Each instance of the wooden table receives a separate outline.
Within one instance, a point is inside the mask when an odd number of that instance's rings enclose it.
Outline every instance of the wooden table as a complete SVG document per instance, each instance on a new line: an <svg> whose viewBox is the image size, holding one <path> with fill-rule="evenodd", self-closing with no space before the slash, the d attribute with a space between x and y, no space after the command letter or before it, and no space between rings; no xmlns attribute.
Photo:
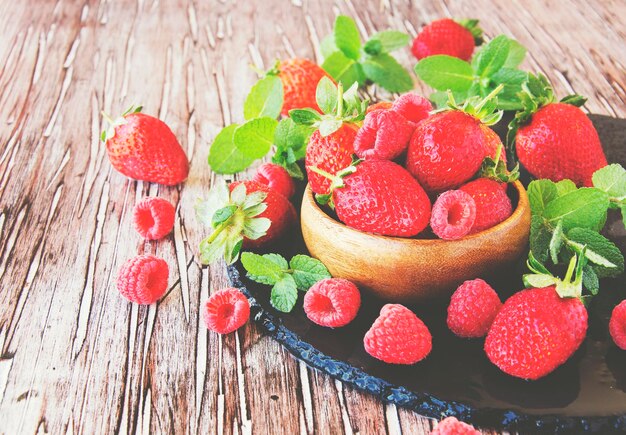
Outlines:
<svg viewBox="0 0 626 435"><path fill-rule="evenodd" d="M227 285L224 264L202 268L194 254L205 232L194 219L193 204L215 180L206 163L210 142L224 124L242 120L242 102L255 77L248 64L267 69L276 57L303 56L319 59L319 40L329 32L336 13L354 16L363 35L392 26L414 34L424 23L441 16L479 17L488 36L503 32L520 40L530 51L525 67L546 73L561 96L575 91L590 97L586 110L621 118L626 117L626 34L624 1L425 1L357 0L175 1L158 0L44 1L0 0L0 207L0 433L224 432L249 433L428 432L433 423L413 413L386 405L300 363L251 324L224 338L207 331L199 319L199 305L210 293ZM178 136L191 161L191 175L184 185L172 188L131 181L112 170L98 136L102 126L101 109L116 115L136 101L145 104L144 111L164 119ZM122 262L138 253L154 253L169 262L171 291L157 304L147 307L129 304L115 291L114 278ZM131 227L131 210L139 198L157 194L177 204L178 217L173 234L160 242L143 242ZM407 50L399 58L408 67L414 63Z"/></svg>

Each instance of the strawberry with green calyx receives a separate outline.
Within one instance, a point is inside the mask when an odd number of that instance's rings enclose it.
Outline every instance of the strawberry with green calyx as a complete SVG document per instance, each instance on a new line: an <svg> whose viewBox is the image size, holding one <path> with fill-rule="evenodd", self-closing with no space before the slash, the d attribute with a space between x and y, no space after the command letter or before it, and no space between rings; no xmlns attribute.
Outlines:
<svg viewBox="0 0 626 435"><path fill-rule="evenodd" d="M506 183L511 183L519 179L519 164L516 164L514 168L509 171L506 164L506 156L503 144L502 143L498 143L495 156L488 156L484 159L481 167L479 171L479 178L487 178L504 184L503 185L506 189Z"/></svg>
<svg viewBox="0 0 626 435"><path fill-rule="evenodd" d="M517 157L521 163L533 176L557 181L569 179L579 186L592 186L592 173L608 164L607 163L598 134L589 118L579 107L585 103L586 99L578 95L570 95L557 102L551 86L546 77L540 74L536 76L529 74L528 82L523 85L520 96L523 108L510 124L507 138L510 154L515 149Z"/></svg>
<svg viewBox="0 0 626 435"><path fill-rule="evenodd" d="M205 264L210 264L223 257L228 265L236 261L243 246L258 247L275 239L283 233L296 219L296 212L290 202L283 196L269 189L269 187L252 181L245 181L232 183L229 188L224 182L220 182L212 188L206 200L200 201L196 204L196 213L198 220L213 229L211 235L200 243L200 259Z"/></svg>
<svg viewBox="0 0 626 435"><path fill-rule="evenodd" d="M109 125L101 134L101 140L105 143L110 162L115 169L130 178L167 185L177 185L187 178L189 170L189 164L185 153L174 134L164 122L154 117L141 113L142 106L132 106L120 116L114 120L103 112L103 116Z"/></svg>
<svg viewBox="0 0 626 435"><path fill-rule="evenodd" d="M331 180L331 192L327 195L318 197L318 201L325 202L332 200L338 218L346 225L361 231L389 236L410 237L417 235L426 228L430 220L431 204L427 194L417 181L401 166L387 160L367 160L358 162L338 172L335 176L312 166L311 171Z"/></svg>
<svg viewBox="0 0 626 435"><path fill-rule="evenodd" d="M406 167L428 192L439 192L455 188L468 181L478 172L485 157L490 156L495 157L497 150L494 146L494 139L488 126L497 123L502 115L502 111L496 111L497 103L496 95L503 88L499 86L489 95L483 99L474 96L458 106L450 92L448 106L420 122L417 126L408 148Z"/></svg>

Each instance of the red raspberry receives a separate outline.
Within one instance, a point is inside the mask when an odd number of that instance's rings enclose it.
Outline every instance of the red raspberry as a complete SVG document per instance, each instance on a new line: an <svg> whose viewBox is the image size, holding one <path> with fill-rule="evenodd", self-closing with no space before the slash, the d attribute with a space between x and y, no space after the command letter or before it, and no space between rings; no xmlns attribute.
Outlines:
<svg viewBox="0 0 626 435"><path fill-rule="evenodd" d="M466 281L460 285L452 296L448 309L447 324L451 331L458 336L470 338L479 337L485 337L494 319L502 306L502 303L494 289L482 279L475 279Z"/></svg>
<svg viewBox="0 0 626 435"><path fill-rule="evenodd" d="M351 322L356 316L361 302L360 293L356 285L346 279L334 278L330 278L321 280L312 286L307 292L304 298L304 310L310 320L319 325L327 327L339 327L344 326Z"/></svg>
<svg viewBox="0 0 626 435"><path fill-rule="evenodd" d="M359 129L354 142L354 151L361 158L368 158L387 160L392 160L401 155L406 149L411 138L414 128L402 115L390 110L376 110L366 115L362 128Z"/></svg>
<svg viewBox="0 0 626 435"><path fill-rule="evenodd" d="M429 100L413 92L409 92L400 96L399 98L395 100L392 106L392 110L398 113L415 126L420 121L428 117L433 108Z"/></svg>
<svg viewBox="0 0 626 435"><path fill-rule="evenodd" d="M295 192L295 183L285 168L276 164L270 163L263 163L258 169L252 180L268 186L273 190L289 199Z"/></svg>
<svg viewBox="0 0 626 435"><path fill-rule="evenodd" d="M175 209L173 205L165 199L156 197L148 197L139 202L135 207L133 213L133 220L136 231L144 238L150 240L157 240L162 238L166 235L173 229L175 217Z"/></svg>
<svg viewBox="0 0 626 435"><path fill-rule="evenodd" d="M461 238L470 233L476 217L476 204L471 196L466 192L459 190L451 190L441 194L434 204L432 208L430 224L433 231L440 238L446 240L453 240Z"/></svg>
<svg viewBox="0 0 626 435"><path fill-rule="evenodd" d="M226 288L218 291L210 296L208 300L205 302L202 314L207 328L220 334L227 334L236 330L242 326L248 321L250 314L250 306L246 297L237 288Z"/></svg>
<svg viewBox="0 0 626 435"><path fill-rule="evenodd" d="M411 51L418 60L429 56L441 54L456 57L469 62L472 55L475 45L474 37L468 29L451 19L440 19L432 22L421 30L413 42Z"/></svg>
<svg viewBox="0 0 626 435"><path fill-rule="evenodd" d="M365 335L364 340L365 351L373 357L388 363L397 364L414 364L425 358L430 352L432 348L432 337L427 327L412 311L400 304L386 304L381 310L379 316Z"/></svg>
<svg viewBox="0 0 626 435"><path fill-rule="evenodd" d="M366 111L366 115L374 111L380 110L384 109L385 110L391 109L392 105L392 103L387 101L382 101L371 105L367 107Z"/></svg>
<svg viewBox="0 0 626 435"><path fill-rule="evenodd" d="M626 299L614 308L612 313L609 325L609 330L612 338L617 346L621 349L626 350Z"/></svg>
<svg viewBox="0 0 626 435"><path fill-rule="evenodd" d="M152 255L140 255L126 261L119 270L116 286L121 295L130 301L140 304L147 305L154 303L164 294L167 289L169 270L167 263L163 260Z"/></svg>
<svg viewBox="0 0 626 435"><path fill-rule="evenodd" d="M476 217L473 225L470 231L471 234L490 228L507 219L512 213L512 203L506 192L506 184L485 178L480 178L464 185L458 189L469 194L475 202L476 208Z"/></svg>
<svg viewBox="0 0 626 435"><path fill-rule="evenodd" d="M477 430L472 426L466 423L462 422L458 420L454 417L448 417L438 423L436 427L431 433L431 435L481 435L481 432Z"/></svg>

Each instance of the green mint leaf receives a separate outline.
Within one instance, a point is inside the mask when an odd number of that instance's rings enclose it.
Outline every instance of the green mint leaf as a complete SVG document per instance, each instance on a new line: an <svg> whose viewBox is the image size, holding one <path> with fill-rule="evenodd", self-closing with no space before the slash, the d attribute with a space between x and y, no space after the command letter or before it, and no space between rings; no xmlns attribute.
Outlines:
<svg viewBox="0 0 626 435"><path fill-rule="evenodd" d="M244 116L246 120L263 117L276 118L280 115L283 103L283 87L281 79L275 75L269 75L258 81L251 89L244 103Z"/></svg>
<svg viewBox="0 0 626 435"><path fill-rule="evenodd" d="M595 172L592 177L593 186L607 193L612 198L626 198L626 170L620 164L612 164L600 169Z"/></svg>
<svg viewBox="0 0 626 435"><path fill-rule="evenodd" d="M578 227L585 228L589 228L598 231L604 226L609 205L609 200L607 194L596 188L582 188L557 198L548 203L543 214L544 218L555 225L559 219L563 219L563 227L565 231Z"/></svg>
<svg viewBox="0 0 626 435"><path fill-rule="evenodd" d="M413 80L407 71L390 55L385 53L374 56L368 56L361 64L366 77L381 86L388 91L400 93L410 91L413 87Z"/></svg>
<svg viewBox="0 0 626 435"><path fill-rule="evenodd" d="M218 209L214 214L212 218L212 226L215 228L229 219L233 216L235 212L238 208L236 205L230 205L225 207Z"/></svg>
<svg viewBox="0 0 626 435"><path fill-rule="evenodd" d="M323 58L325 59L331 55L339 50L335 43L333 33L323 38L320 44L320 50Z"/></svg>
<svg viewBox="0 0 626 435"><path fill-rule="evenodd" d="M259 159L265 156L269 151L273 142L274 136L274 132L278 123L276 119L265 117L250 120L237 128L234 134L234 142L239 151L247 157L254 159Z"/></svg>
<svg viewBox="0 0 626 435"><path fill-rule="evenodd" d="M358 83L359 86L363 85L366 79L361 65L354 60L349 58L342 51L336 51L326 58L321 67L338 82L341 82L344 86L344 88L349 88L354 83Z"/></svg>
<svg viewBox="0 0 626 435"><path fill-rule="evenodd" d="M605 237L595 231L584 228L574 228L567 233L568 245L581 249L586 246L585 255L590 262L597 266L594 267L599 277L615 276L624 271L624 258L619 249L616 245Z"/></svg>
<svg viewBox="0 0 626 435"><path fill-rule="evenodd" d="M625 228L626 226L626 203L619 205L621 213L624 226Z"/></svg>
<svg viewBox="0 0 626 435"><path fill-rule="evenodd" d="M316 110L308 108L303 109L293 109L289 111L289 117L297 124L310 126L321 119L320 114Z"/></svg>
<svg viewBox="0 0 626 435"><path fill-rule="evenodd" d="M359 32L353 19L346 16L340 15L335 19L334 32L334 41L336 46L349 58L355 60L359 59L361 44Z"/></svg>
<svg viewBox="0 0 626 435"><path fill-rule="evenodd" d="M388 30L386 31L378 32L371 36L365 45L366 48L367 45L376 41L380 44L380 50L376 53L370 53L365 50L367 54L377 54L381 52L389 53L405 46L412 40L409 35L403 32L394 30Z"/></svg>
<svg viewBox="0 0 626 435"><path fill-rule="evenodd" d="M517 41L509 38L509 49L508 54L503 66L506 68L517 68L523 61L526 55L527 51L525 47Z"/></svg>
<svg viewBox="0 0 626 435"><path fill-rule="evenodd" d="M290 164L282 165L287 171L291 177L298 180L302 180L304 179L304 175L301 169L298 164L294 163Z"/></svg>
<svg viewBox="0 0 626 435"><path fill-rule="evenodd" d="M483 78L489 77L502 68L508 56L509 52L510 42L509 38L504 35L499 35L482 47L476 55L476 74Z"/></svg>
<svg viewBox="0 0 626 435"><path fill-rule="evenodd" d="M297 288L294 278L290 275L286 274L277 282L275 284L271 290L270 302L273 307L279 311L287 313L291 311L295 305L298 297Z"/></svg>
<svg viewBox="0 0 626 435"><path fill-rule="evenodd" d="M221 174L233 174L242 171L248 167L255 159L249 157L245 155L235 146L234 137L235 130L238 128L238 124L231 124L220 131L214 140L209 151L208 162L213 172Z"/></svg>
<svg viewBox="0 0 626 435"><path fill-rule="evenodd" d="M382 43L378 40L373 39L375 40L369 39L364 45L363 50L366 54L374 56L379 54L383 52L383 48Z"/></svg>
<svg viewBox="0 0 626 435"><path fill-rule="evenodd" d="M549 203L557 197L558 193L555 183L550 180L544 179L532 181L529 185L527 190L532 214L535 215L541 216Z"/></svg>
<svg viewBox="0 0 626 435"><path fill-rule="evenodd" d="M272 254L260 255L248 252L244 252L241 256L241 263L246 270L249 278L262 284L270 285L274 285L285 276L285 268L286 260L276 254Z"/></svg>
<svg viewBox="0 0 626 435"><path fill-rule="evenodd" d="M571 192L577 190L577 188L573 181L572 181L568 179L564 179L556 183L557 195L559 197Z"/></svg>
<svg viewBox="0 0 626 435"><path fill-rule="evenodd" d="M583 274L582 278L583 286L593 295L597 295L599 291L599 280L598 276L592 267L588 264L583 267Z"/></svg>
<svg viewBox="0 0 626 435"><path fill-rule="evenodd" d="M460 92L465 92L469 90L474 80L474 72L469 63L457 58L445 55L436 55L421 59L415 67L415 71L419 78L434 89L442 91L450 90Z"/></svg>
<svg viewBox="0 0 626 435"><path fill-rule="evenodd" d="M546 226L542 217L537 215L532 215L531 220L530 245L531 252L538 261L543 262L548 260L550 243L552 238L552 231Z"/></svg>
<svg viewBox="0 0 626 435"><path fill-rule="evenodd" d="M309 137L313 130L311 126L301 124L297 124L290 118L285 118L279 122L275 132L274 141L277 147L276 152L272 158L272 161L284 167L288 170L301 175L297 177L290 172L291 177L302 179L302 174L296 162L304 158L306 153L306 147Z"/></svg>
<svg viewBox="0 0 626 435"><path fill-rule="evenodd" d="M498 95L498 108L504 110L517 110L522 109L522 103L518 94L522 91L522 85L527 81L528 75L526 72L509 68L502 68L489 77L492 85L485 90L485 92L491 92L497 85L503 85L503 89Z"/></svg>
<svg viewBox="0 0 626 435"><path fill-rule="evenodd" d="M326 278L330 278L331 276L328 270L322 262L306 255L295 255L290 262L290 267L293 271L293 276L299 290L306 291L313 285L319 281Z"/></svg>
<svg viewBox="0 0 626 435"><path fill-rule="evenodd" d="M563 244L563 227L562 220L559 220L555 228L549 243L549 248L550 254L552 261L555 265L559 263L558 255L560 251Z"/></svg>
<svg viewBox="0 0 626 435"><path fill-rule="evenodd" d="M328 77L324 76L319 82L316 89L316 101L322 112L326 114L330 114L335 112L337 107L337 86Z"/></svg>

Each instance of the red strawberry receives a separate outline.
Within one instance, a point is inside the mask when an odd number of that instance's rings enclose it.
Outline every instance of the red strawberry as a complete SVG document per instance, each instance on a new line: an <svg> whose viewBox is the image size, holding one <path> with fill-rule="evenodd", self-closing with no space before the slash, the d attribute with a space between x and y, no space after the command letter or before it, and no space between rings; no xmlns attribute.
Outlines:
<svg viewBox="0 0 626 435"><path fill-rule="evenodd" d="M314 193L319 194L328 194L331 182L329 179L311 171L309 167L315 167L334 175L340 170L350 165L354 151L354 142L357 134L356 127L352 124L343 124L336 132L324 137L317 129L310 137L306 152L305 162L308 181Z"/></svg>
<svg viewBox="0 0 626 435"><path fill-rule="evenodd" d="M617 346L621 349L626 350L626 299L616 306L612 312L609 327L610 334L613 340Z"/></svg>
<svg viewBox="0 0 626 435"><path fill-rule="evenodd" d="M130 301L135 303L148 305L154 303L165 294L167 288L169 272L168 264L162 259L151 255L140 255L126 261L120 269L117 277L116 286L121 295Z"/></svg>
<svg viewBox="0 0 626 435"><path fill-rule="evenodd" d="M265 163L258 167L256 175L251 180L268 186L273 190L289 199L295 193L295 184L292 178L289 174L286 169L279 165L272 163Z"/></svg>
<svg viewBox="0 0 626 435"><path fill-rule="evenodd" d="M465 282L459 286L452 296L447 312L447 324L451 331L458 336L465 337L484 337L487 333L494 319L503 305L494 289L482 279L473 279Z"/></svg>
<svg viewBox="0 0 626 435"><path fill-rule="evenodd" d="M481 123L480 126L481 129L484 134L485 139L484 143L485 147L485 152L486 156L491 157L495 159L497 157L501 160L506 163L506 154L503 150L503 145L501 140L497 133L487 125ZM497 154L500 149L500 155Z"/></svg>
<svg viewBox="0 0 626 435"><path fill-rule="evenodd" d="M476 206L476 217L470 233L471 234L490 228L507 219L512 213L512 203L506 192L507 183L502 183L486 178L480 178L461 186L459 190L466 192L473 198Z"/></svg>
<svg viewBox="0 0 626 435"><path fill-rule="evenodd" d="M244 236L244 248L257 248L275 240L285 232L290 226L294 224L297 218L297 214L292 204L281 194L275 191L268 186L254 181L245 180L231 183L229 187L231 192L241 184L245 185L247 194L258 192L264 192L268 194L263 201L267 206L266 210L255 217L260 218L266 218L270 220L271 224L265 235L257 239L250 239Z"/></svg>
<svg viewBox="0 0 626 435"><path fill-rule="evenodd" d="M321 67L307 59L295 58L282 61L277 68L277 72L283 84L283 88L284 92L282 114L284 116L288 116L290 109L311 108L321 112L316 100L316 89L319 82L322 77L327 77L332 79Z"/></svg>
<svg viewBox="0 0 626 435"><path fill-rule="evenodd" d="M379 316L364 336L364 346L367 353L376 358L385 362L395 364L414 364L425 358L430 352L432 348L432 336L426 325L411 311L402 305L396 304L386 304L381 310Z"/></svg>
<svg viewBox="0 0 626 435"><path fill-rule="evenodd" d="M384 160L368 160L349 168L340 177L344 179L336 182L337 187L333 190L332 197L337 215L342 222L351 227L362 231L392 236L410 237L418 234L428 225L430 214L430 200L417 181L402 167L390 161Z"/></svg>
<svg viewBox="0 0 626 435"><path fill-rule="evenodd" d="M360 158L369 159L379 159L392 160L400 156L406 149L410 140L415 127L406 120L403 116L396 112L391 110L376 110L366 115L363 123L356 136L354 143L354 151Z"/></svg>
<svg viewBox="0 0 626 435"><path fill-rule="evenodd" d="M485 350L490 360L504 372L515 377L534 380L545 376L567 361L581 344L586 335L588 314L580 298L561 298L553 286L542 288L533 288L520 291L508 299L496 317L490 329L485 342Z"/></svg>
<svg viewBox="0 0 626 435"><path fill-rule="evenodd" d="M214 292L204 304L202 315L207 328L220 334L227 334L236 330L242 326L248 321L250 314L250 306L246 297L237 288L227 288Z"/></svg>
<svg viewBox="0 0 626 435"><path fill-rule="evenodd" d="M433 55L447 55L459 58L468 62L472 55L475 45L480 42L482 32L477 26L478 20L467 20L461 24L451 19L440 19L432 22L424 27L413 41L412 52L418 60Z"/></svg>
<svg viewBox="0 0 626 435"><path fill-rule="evenodd" d="M102 135L102 140L105 142L109 158L113 167L121 173L131 178L146 181L167 185L177 185L186 179L189 171L189 166L187 157L175 136L165 123L154 117L140 113L141 107L137 108L132 107L119 118L114 121L107 117L111 125Z"/></svg>
<svg viewBox="0 0 626 435"><path fill-rule="evenodd" d="M440 421L430 435L481 435L481 432L477 430L472 426L466 423L462 422L458 420L454 417L448 417L441 421Z"/></svg>
<svg viewBox="0 0 626 435"><path fill-rule="evenodd" d="M438 192L451 189L461 185L473 177L480 168L484 158L488 155L489 144L492 139L483 131L481 119L459 110L451 110L430 116L419 123L409 145L407 159L407 168L417 179L427 192Z"/></svg>
<svg viewBox="0 0 626 435"><path fill-rule="evenodd" d="M306 293L304 299L304 310L310 320L319 325L332 328L345 326L355 318L358 312L361 302L360 293L356 285L346 279L334 278L330 278L321 280L312 286Z"/></svg>

